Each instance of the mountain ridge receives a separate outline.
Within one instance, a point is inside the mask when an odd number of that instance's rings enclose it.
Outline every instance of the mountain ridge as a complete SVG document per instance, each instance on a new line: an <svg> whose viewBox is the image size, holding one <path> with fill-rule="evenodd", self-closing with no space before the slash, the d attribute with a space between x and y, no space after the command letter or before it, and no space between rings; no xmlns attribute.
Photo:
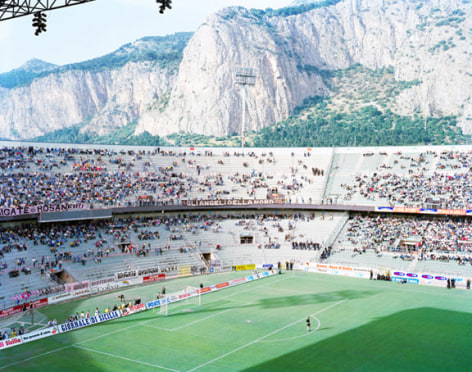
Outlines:
<svg viewBox="0 0 472 372"><path fill-rule="evenodd" d="M164 47L161 54L145 48L133 56L126 53L133 46L131 42L111 54L117 58L91 60L56 73L47 72L47 76L36 77L27 85L0 89L0 125L6 138L27 139L78 124L83 132L105 135L134 122L136 126L135 134L146 133L160 137L178 133L184 133L218 137L241 133L242 89L234 83L236 68L252 67L258 70L257 84L246 91L246 130L256 132L287 119L308 97L328 97L345 112L352 103L337 98L329 77L333 71L346 70L358 64L374 71L390 70L398 84L406 84L384 108L381 97L371 97L371 105L382 110L391 110L398 116L437 118L453 115L457 118L457 125L466 133L472 133L472 75L469 65L472 42L472 10L461 0L443 0L439 6L423 0L334 0L301 4L276 10L261 10L230 7L209 16L194 34L175 36L176 52Z"/></svg>
<svg viewBox="0 0 472 372"><path fill-rule="evenodd" d="M472 81L464 72L469 62L471 11L461 2L453 0L441 2L441 8L434 8L430 3L416 0L402 1L345 0L331 5L307 10L304 5L298 11L284 10L288 15L268 17L266 11L255 11L237 7L227 8L211 16L195 33L184 52L176 85L171 92L167 109L162 113L148 112L138 120L137 132L148 131L153 134L169 134L171 130L218 136L241 132L241 93L227 83L218 85L219 81L234 82L235 69L239 66L255 68L264 73L258 78L260 83L247 91L247 130L258 130L284 119L309 96L329 96L329 88L323 83L323 72L348 68L358 63L374 70L393 66L397 80L422 82L399 95L396 107L398 114L410 116L419 113L429 116L458 114L459 125L470 134L472 123L472 107L469 94ZM212 107L215 94L208 89L216 84L219 107ZM233 62L222 69L223 58ZM194 93L195 87L199 93L198 100ZM449 39L443 40L447 30ZM198 83L187 84L192 79ZM273 111L266 107L277 107ZM201 107L211 107L207 111ZM446 42L452 38L458 40ZM461 29L462 35L456 34Z"/></svg>

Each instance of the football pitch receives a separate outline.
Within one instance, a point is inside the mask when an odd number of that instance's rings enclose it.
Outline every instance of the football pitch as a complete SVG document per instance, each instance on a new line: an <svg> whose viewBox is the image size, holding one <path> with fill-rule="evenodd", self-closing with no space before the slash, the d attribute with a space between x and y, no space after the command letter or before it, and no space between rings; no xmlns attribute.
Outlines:
<svg viewBox="0 0 472 372"><path fill-rule="evenodd" d="M292 271L202 295L201 304L185 302L168 305L168 315L150 310L7 349L0 352L0 371L202 371L397 371L401 370L442 371L469 371L472 348L472 293L466 290L439 288ZM151 300L164 284L169 294L189 286L198 286L201 281L209 285L248 275L245 271L172 280L157 285L134 288L101 296L40 309L39 319L56 317L61 324L69 314L111 306L117 302L117 295L124 294L128 298L141 297L143 301ZM307 315L311 317L311 332L307 331L305 322Z"/></svg>

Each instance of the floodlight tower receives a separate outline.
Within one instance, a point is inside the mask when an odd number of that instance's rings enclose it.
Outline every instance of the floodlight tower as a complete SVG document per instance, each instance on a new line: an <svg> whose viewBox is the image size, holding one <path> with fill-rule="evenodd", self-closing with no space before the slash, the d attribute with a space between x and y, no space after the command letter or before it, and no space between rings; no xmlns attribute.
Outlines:
<svg viewBox="0 0 472 372"><path fill-rule="evenodd" d="M242 111L242 147L245 147L245 141L246 129L245 125L246 99L246 85L254 86L256 81L256 76L257 72L256 69L250 68L245 68L239 67L236 72L236 84L242 85L243 90Z"/></svg>

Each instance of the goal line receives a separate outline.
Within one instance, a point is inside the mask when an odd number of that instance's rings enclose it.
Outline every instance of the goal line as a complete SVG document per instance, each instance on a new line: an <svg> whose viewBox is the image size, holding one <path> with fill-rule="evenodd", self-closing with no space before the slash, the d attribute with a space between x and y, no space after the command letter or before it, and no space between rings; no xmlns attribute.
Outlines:
<svg viewBox="0 0 472 372"><path fill-rule="evenodd" d="M161 302L161 304L158 308L154 309L156 313L162 315L167 316L169 312L169 305L174 307L185 305L201 305L201 295L199 289L195 287L188 286L183 290L165 297L162 293L157 295ZM190 308L188 311L192 311Z"/></svg>

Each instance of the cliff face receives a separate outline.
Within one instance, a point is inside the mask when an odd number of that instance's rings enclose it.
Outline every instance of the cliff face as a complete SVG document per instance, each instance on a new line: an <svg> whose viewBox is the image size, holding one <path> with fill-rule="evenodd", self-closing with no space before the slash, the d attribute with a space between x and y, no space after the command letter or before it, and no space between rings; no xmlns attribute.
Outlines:
<svg viewBox="0 0 472 372"><path fill-rule="evenodd" d="M139 120L138 132L146 130L157 135L180 131L216 135L241 133L241 87L235 86L235 72L237 67L250 67L258 69L257 85L247 88L247 130L256 130L283 119L307 97L331 94L322 79L324 71L343 69L359 63L373 69L393 66L397 80L408 81L420 80L420 84L404 91L397 99L394 111L404 115L423 113L430 116L457 114L461 126L468 132L472 131L471 99L472 75L469 65L470 58L472 9L461 1L449 0L438 2L411 0L402 1L388 0L345 0L334 5L293 15L258 13L241 8L229 8L209 17L195 34L185 50L177 81L173 88L168 107L163 113L147 112Z"/></svg>
<svg viewBox="0 0 472 372"><path fill-rule="evenodd" d="M182 51L190 38L191 33L183 33L162 37L147 37L123 46L111 54L92 60L65 66L56 66L37 60L29 61L23 66L8 73L0 75L0 119L1 137L11 139L28 139L77 124L82 124L81 131L95 133L101 135L112 132L118 128L135 121L148 109L158 104L174 84L178 64L181 58Z"/></svg>
<svg viewBox="0 0 472 372"><path fill-rule="evenodd" d="M319 75L305 72L298 68L298 54L309 58L318 52L313 44L312 33L303 37L304 29L297 29L298 25L303 23L303 17L298 17L297 24L274 19L260 20L244 8L229 8L208 18L195 34L185 50L176 83L172 91L167 109L160 116L151 110L140 118L137 131L145 130L151 133L163 135L181 130L186 132L220 136L241 132L242 100L242 87L235 84L235 75L238 67L248 67L256 69L258 74L255 86L247 86L246 90L247 130L257 130L263 127L286 118L294 108L306 98L315 95L326 95L328 91ZM298 45L294 44L300 36L308 39Z"/></svg>
<svg viewBox="0 0 472 372"><path fill-rule="evenodd" d="M169 89L172 83L172 77L159 68L148 68L141 63L131 63L118 70L101 72L79 71L73 71L57 74L51 74L46 77L34 80L30 85L13 89L0 91L0 123L2 123L2 137L13 139L23 139L30 138L75 124L84 122L88 123L82 129L102 134L137 119L156 98Z"/></svg>
<svg viewBox="0 0 472 372"><path fill-rule="evenodd" d="M408 89L402 90L390 109L402 115L425 114L429 116L458 115L459 123L466 132L472 132L472 71L470 64L472 49L472 8L460 0L423 1L419 0L343 0L331 6L310 9L290 8L274 11L258 11L235 7L225 9L208 17L185 46L180 45L183 55L178 68L152 62L152 48L148 47L144 59L136 58L117 67L98 70L88 69L60 70L39 76L31 82L10 88L0 88L0 125L3 139L27 139L79 123L85 123L82 130L104 134L137 120L136 134L146 131L160 136L181 131L218 136L241 132L242 87L235 84L235 74L238 67L249 67L257 69L256 85L246 87L246 130L257 130L284 119L308 97L334 95L325 78L328 71L347 68L358 63L374 70L392 66L398 81L417 81ZM130 52L130 46L120 51L121 58ZM172 54L169 46L164 53Z"/></svg>

